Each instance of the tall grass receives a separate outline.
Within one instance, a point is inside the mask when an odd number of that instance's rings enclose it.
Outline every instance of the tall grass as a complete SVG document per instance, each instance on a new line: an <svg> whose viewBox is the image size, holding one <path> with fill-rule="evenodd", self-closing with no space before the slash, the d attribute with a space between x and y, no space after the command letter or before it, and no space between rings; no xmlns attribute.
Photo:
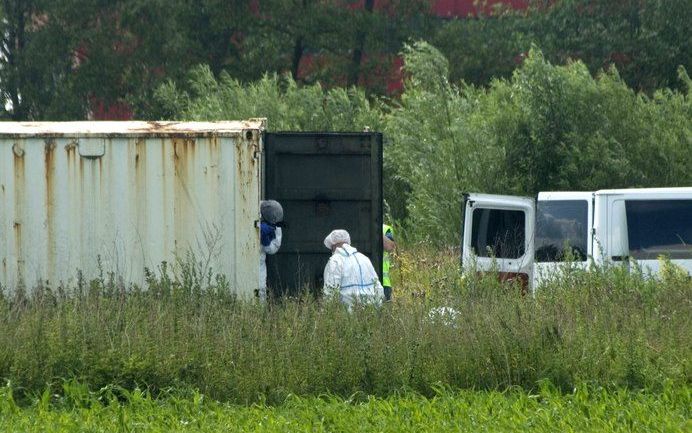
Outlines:
<svg viewBox="0 0 692 433"><path fill-rule="evenodd" d="M59 393L64 379L74 379L91 389L113 386L147 389L155 395L168 388L195 389L215 399L239 403L284 401L288 394L307 396L328 393L345 396L360 392L381 397L408 390L431 396L439 383L449 387L495 390L517 387L534 391L542 380L567 391L584 382L595 386L658 389L665 383L683 386L690 385L692 286L688 277L671 271L656 279L618 268L588 272L567 269L564 276L546 284L533 296L521 296L517 287L502 285L493 279L459 274L456 254L417 250L399 257L394 296L396 301L379 309L365 308L349 313L338 304L305 297L268 306L237 300L220 281L200 275L174 279L164 267L148 279L148 287L123 289L107 278L81 284L73 289L38 287L30 293L6 293L0 300L0 377L10 382L18 399L30 398L51 387ZM441 305L454 308L458 313L431 315L430 310Z"/></svg>

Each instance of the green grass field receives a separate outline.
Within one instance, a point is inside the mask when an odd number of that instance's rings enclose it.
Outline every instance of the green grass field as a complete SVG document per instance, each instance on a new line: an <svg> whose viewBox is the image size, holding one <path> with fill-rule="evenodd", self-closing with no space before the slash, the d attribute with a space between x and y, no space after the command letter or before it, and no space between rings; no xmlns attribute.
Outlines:
<svg viewBox="0 0 692 433"><path fill-rule="evenodd" d="M261 404L242 406L209 401L199 394L180 397L170 396L154 399L139 391L119 393L118 398L106 391L89 395L74 391L58 398L47 394L35 400L30 407L20 408L13 403L9 390L5 387L0 408L0 431L20 432L243 432L484 432L689 432L692 428L692 401L689 388L667 388L655 395L643 392L609 391L581 386L572 393L564 394L546 387L534 394L518 390L503 392L464 391L460 392L438 391L431 399L410 393L381 399L356 395L346 400L336 397L307 398L289 397L283 404L276 406Z"/></svg>
<svg viewBox="0 0 692 433"><path fill-rule="evenodd" d="M633 269L615 268L586 271L565 267L561 276L539 288L535 295L520 295L520 287L502 284L494 278L460 274L457 254L420 249L397 257L395 302L380 308L356 308L351 314L338 303L304 297L266 306L234 298L221 281L188 267L171 274L163 269L149 275L146 287L121 288L110 277L80 282L77 287L36 287L30 292L17 291L0 296L0 379L9 385L2 388L0 431L373 431L690 431L692 336L692 280L668 263L656 278ZM455 308L456 315L430 315L440 306Z"/></svg>

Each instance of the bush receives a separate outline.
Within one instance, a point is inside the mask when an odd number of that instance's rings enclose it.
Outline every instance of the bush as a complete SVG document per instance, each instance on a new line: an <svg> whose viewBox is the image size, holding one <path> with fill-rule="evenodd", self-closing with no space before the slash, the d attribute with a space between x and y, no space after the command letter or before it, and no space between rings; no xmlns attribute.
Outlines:
<svg viewBox="0 0 692 433"><path fill-rule="evenodd" d="M245 85L223 72L217 80L214 76L208 66L200 66L190 72L188 82L181 88L171 81L157 90L156 97L160 117L169 119L196 120L233 120L263 117L268 119L269 128L274 131L361 131L366 127L376 130L381 129L380 113L376 105L371 105L362 89L352 88L335 88L325 91L319 84L300 86L289 76L267 75L262 79Z"/></svg>

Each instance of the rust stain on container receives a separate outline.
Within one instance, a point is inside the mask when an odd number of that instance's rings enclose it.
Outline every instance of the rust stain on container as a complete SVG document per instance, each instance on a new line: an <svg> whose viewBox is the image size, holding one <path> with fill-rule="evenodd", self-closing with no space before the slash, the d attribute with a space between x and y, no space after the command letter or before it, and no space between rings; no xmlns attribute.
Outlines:
<svg viewBox="0 0 692 433"><path fill-rule="evenodd" d="M105 181L105 176L103 170L103 157L99 157L98 159L97 157L98 165L98 174L97 172L99 183L99 191L101 195L101 197L104 197L105 190L104 179Z"/></svg>
<svg viewBox="0 0 692 433"><path fill-rule="evenodd" d="M140 138L138 138L135 143L135 168L136 170L139 166L140 162L140 155L143 151L144 147L144 139Z"/></svg>
<svg viewBox="0 0 692 433"><path fill-rule="evenodd" d="M182 148L181 140L177 138L173 138L172 141L174 157L174 161L176 165L177 164L179 159L181 158Z"/></svg>
<svg viewBox="0 0 692 433"><path fill-rule="evenodd" d="M180 162L182 158L183 148L182 140L179 138L172 138L173 154L173 158L174 178L173 183L174 205L173 211L174 215L173 229L174 235L174 245L177 247L179 239L183 240L183 232L185 229L185 221L183 221L184 212L183 212L181 200L183 191L181 178L182 174L180 167Z"/></svg>
<svg viewBox="0 0 692 433"><path fill-rule="evenodd" d="M251 185L256 172L256 167L258 162L258 158L256 158L256 153L259 152L259 131L253 130L245 130L243 135L252 145L248 147L248 141L236 140L236 152L237 162L236 167L239 180L243 186ZM241 189L241 193L244 194L245 188Z"/></svg>
<svg viewBox="0 0 692 433"><path fill-rule="evenodd" d="M160 141L160 147L161 155L162 167L161 165L162 171L162 176L165 180L166 176L166 168L168 159L167 157L166 148L166 144L165 139L162 138ZM166 191L165 186L163 190L164 195ZM164 198L164 204L165 202L165 196Z"/></svg>
<svg viewBox="0 0 692 433"><path fill-rule="evenodd" d="M53 195L54 173L55 168L54 161L54 151L56 147L55 141L51 139L45 140L44 151L45 176L46 190L46 206L48 215L47 216L49 221L53 219L51 217L52 213L52 209L54 205Z"/></svg>
<svg viewBox="0 0 692 433"><path fill-rule="evenodd" d="M15 250L17 258L17 263L18 279L21 283L23 274L23 260L21 259L22 245L22 231L21 222L15 221L13 225L15 240Z"/></svg>
<svg viewBox="0 0 692 433"><path fill-rule="evenodd" d="M183 179L187 179L189 168L193 166L193 162L195 158L196 140L192 138L173 138L175 157L175 170L177 175Z"/></svg>
<svg viewBox="0 0 692 433"><path fill-rule="evenodd" d="M46 139L44 143L45 184L46 192L45 197L47 241L48 254L47 252L48 267L52 269L55 263L56 249L54 235L55 191L55 154L56 144L53 139Z"/></svg>
<svg viewBox="0 0 692 433"><path fill-rule="evenodd" d="M22 274L21 262L22 242L22 233L21 220L19 220L23 214L25 195L25 170L24 151L20 142L16 142L13 146L14 162L14 166L15 212L13 226L15 241L15 253L18 259L17 262L20 279Z"/></svg>
<svg viewBox="0 0 692 433"><path fill-rule="evenodd" d="M135 172L138 189L143 185L144 174L143 173L146 167L146 141L142 138L136 139L135 152Z"/></svg>
<svg viewBox="0 0 692 433"><path fill-rule="evenodd" d="M193 165L194 160L196 143L195 139L185 138L177 138L173 140L176 155L174 163L176 180L175 185L175 196L181 198L186 197L189 203L193 202L192 196L187 186L189 175L190 177L190 169Z"/></svg>
<svg viewBox="0 0 692 433"><path fill-rule="evenodd" d="M135 158L134 177L135 187L133 191L136 203L145 203L147 199L146 168L147 164L146 139L142 137L138 137L135 143ZM133 216L133 217L137 225L142 224L146 217L145 208L138 208Z"/></svg>
<svg viewBox="0 0 692 433"><path fill-rule="evenodd" d="M70 141L64 148L66 152L68 169L71 173L73 167L76 151L77 143L74 141Z"/></svg>
<svg viewBox="0 0 692 433"><path fill-rule="evenodd" d="M15 174L21 171L23 175L24 159L24 151L20 143L15 143L13 146L13 150L15 169ZM21 167L21 170L17 170L18 167Z"/></svg>

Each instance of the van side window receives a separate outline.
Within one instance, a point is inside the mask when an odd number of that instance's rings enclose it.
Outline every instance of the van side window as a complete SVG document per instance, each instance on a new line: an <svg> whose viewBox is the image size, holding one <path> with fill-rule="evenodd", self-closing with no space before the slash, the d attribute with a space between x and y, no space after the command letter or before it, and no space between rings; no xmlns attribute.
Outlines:
<svg viewBox="0 0 692 433"><path fill-rule="evenodd" d="M482 257L513 258L518 258L524 255L525 251L525 212L516 210L488 209L478 208L473 210L472 237L472 245L477 256Z"/></svg>
<svg viewBox="0 0 692 433"><path fill-rule="evenodd" d="M549 201L537 201L537 213L535 249L535 261L540 262L560 262L569 259L580 261L586 261L588 248L588 203L584 200L553 200Z"/></svg>
<svg viewBox="0 0 692 433"><path fill-rule="evenodd" d="M692 200L625 200L627 223L627 230L630 256L636 259L645 260L656 260L661 254L673 259L692 259Z"/></svg>

